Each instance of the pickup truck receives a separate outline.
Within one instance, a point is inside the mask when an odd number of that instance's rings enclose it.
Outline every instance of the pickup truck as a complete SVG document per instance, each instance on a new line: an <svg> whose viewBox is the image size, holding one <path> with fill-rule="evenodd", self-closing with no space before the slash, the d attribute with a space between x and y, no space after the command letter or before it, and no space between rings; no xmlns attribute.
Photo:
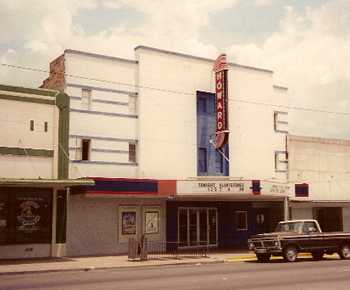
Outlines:
<svg viewBox="0 0 350 290"><path fill-rule="evenodd" d="M259 262L266 262L270 260L271 256L283 256L284 260L288 262L293 262L297 260L298 253L303 252L311 253L313 258L316 260L322 259L324 254L329 254L338 253L341 259L350 259L350 233L340 232L331 232L323 233L317 221L315 220L292 220L288 221L282 221L278 223L275 232L259 234L252 236L248 239L248 244L249 250L254 251Z"/></svg>

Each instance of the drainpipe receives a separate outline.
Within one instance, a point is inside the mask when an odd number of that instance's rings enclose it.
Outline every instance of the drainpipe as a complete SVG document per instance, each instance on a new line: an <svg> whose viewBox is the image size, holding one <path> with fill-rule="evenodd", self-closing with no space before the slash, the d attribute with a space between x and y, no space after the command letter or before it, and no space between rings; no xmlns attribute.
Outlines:
<svg viewBox="0 0 350 290"><path fill-rule="evenodd" d="M57 208L57 188L53 188L52 203L52 230L51 237L52 235L51 244L51 257L56 257L57 253L56 248L56 226Z"/></svg>
<svg viewBox="0 0 350 290"><path fill-rule="evenodd" d="M283 203L284 205L284 220L289 220L289 209L288 196L284 197Z"/></svg>

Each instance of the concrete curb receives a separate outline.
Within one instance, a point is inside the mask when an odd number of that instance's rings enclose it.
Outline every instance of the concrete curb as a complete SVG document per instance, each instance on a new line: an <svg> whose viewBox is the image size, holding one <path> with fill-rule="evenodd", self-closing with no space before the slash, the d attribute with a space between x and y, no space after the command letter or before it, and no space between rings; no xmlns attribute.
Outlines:
<svg viewBox="0 0 350 290"><path fill-rule="evenodd" d="M234 255L230 257L220 258L214 258L210 260L192 261L187 261L173 262L169 262L158 264L149 264L145 265L138 261L134 262L140 264L132 264L128 265L107 267L105 266L96 266L82 267L62 269L43 269L23 271L14 271L0 272L0 276L11 275L36 274L34 273L46 273L69 272L84 272L102 270L130 269L135 268L153 268L161 266L166 266L189 265L197 265L213 264L239 262L247 261L256 260L255 254L247 254L243 255ZM312 258L311 254L303 253L297 255L301 258ZM335 258L335 255L327 255L326 258ZM282 257L273 257L273 259L282 259Z"/></svg>
<svg viewBox="0 0 350 290"><path fill-rule="evenodd" d="M222 260L202 261L197 261L172 263L168 263L149 265L144 265L140 264L138 265L122 266L106 267L100 266L102 267L83 267L79 268L59 269L49 269L22 271L16 271L0 272L0 276L11 275L35 274L40 273L46 273L69 272L83 272L101 270L114 270L119 269L142 268L152 268L162 266L169 266L186 265L190 265L215 264L224 263L225 261L223 258Z"/></svg>

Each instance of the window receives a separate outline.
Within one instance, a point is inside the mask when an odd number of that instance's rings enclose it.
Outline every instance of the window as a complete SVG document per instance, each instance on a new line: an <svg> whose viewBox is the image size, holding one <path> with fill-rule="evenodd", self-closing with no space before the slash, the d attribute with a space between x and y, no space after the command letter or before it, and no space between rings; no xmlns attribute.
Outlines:
<svg viewBox="0 0 350 290"><path fill-rule="evenodd" d="M48 122L44 122L44 131L47 132L48 132Z"/></svg>
<svg viewBox="0 0 350 290"><path fill-rule="evenodd" d="M288 155L286 151L275 151L275 172L287 172L288 168Z"/></svg>
<svg viewBox="0 0 350 290"><path fill-rule="evenodd" d="M88 109L88 111L91 107L91 97L92 93L91 89L83 88L82 91L82 106L84 109Z"/></svg>
<svg viewBox="0 0 350 290"><path fill-rule="evenodd" d="M309 195L309 185L305 183L301 183L303 184L295 184L295 197L308 197Z"/></svg>
<svg viewBox="0 0 350 290"><path fill-rule="evenodd" d="M205 148L199 148L198 153L198 166L199 172L207 172L207 149Z"/></svg>
<svg viewBox="0 0 350 290"><path fill-rule="evenodd" d="M17 188L7 188L4 190L0 190L0 244L23 244L46 243L50 243L52 238L51 234L52 228L52 190L36 188L37 189L27 189L19 191Z"/></svg>
<svg viewBox="0 0 350 290"><path fill-rule="evenodd" d="M203 114L207 112L207 103L205 98L203 97L199 97L197 103L197 110L199 114Z"/></svg>
<svg viewBox="0 0 350 290"><path fill-rule="evenodd" d="M34 131L34 120L30 120L30 131Z"/></svg>
<svg viewBox="0 0 350 290"><path fill-rule="evenodd" d="M275 111L274 114L274 128L275 132L284 133L288 133L288 114L287 112Z"/></svg>
<svg viewBox="0 0 350 290"><path fill-rule="evenodd" d="M313 233L318 232L318 230L315 223L313 222L304 222L303 228L303 232L306 233Z"/></svg>
<svg viewBox="0 0 350 290"><path fill-rule="evenodd" d="M132 143L129 143L129 162L136 162L136 144Z"/></svg>
<svg viewBox="0 0 350 290"><path fill-rule="evenodd" d="M218 172L222 173L223 171L223 158L222 154L218 151L215 152L216 156L215 154L216 160L216 172Z"/></svg>
<svg viewBox="0 0 350 290"><path fill-rule="evenodd" d="M246 231L248 229L247 224L247 211L236 211L236 229L239 231Z"/></svg>
<svg viewBox="0 0 350 290"><path fill-rule="evenodd" d="M91 140L89 139L82 139L82 142L81 147L82 153L81 160L90 160L90 146Z"/></svg>

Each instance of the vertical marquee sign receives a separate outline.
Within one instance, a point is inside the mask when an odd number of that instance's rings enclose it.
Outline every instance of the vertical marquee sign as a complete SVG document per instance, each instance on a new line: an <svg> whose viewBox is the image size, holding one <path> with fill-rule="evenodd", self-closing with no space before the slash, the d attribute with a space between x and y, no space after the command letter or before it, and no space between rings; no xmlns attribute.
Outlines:
<svg viewBox="0 0 350 290"><path fill-rule="evenodd" d="M216 101L216 137L215 148L218 149L222 148L228 141L228 124L227 115L228 93L227 76L228 66L226 56L225 54L221 54L216 60L214 64L214 68L213 69L215 73Z"/></svg>

